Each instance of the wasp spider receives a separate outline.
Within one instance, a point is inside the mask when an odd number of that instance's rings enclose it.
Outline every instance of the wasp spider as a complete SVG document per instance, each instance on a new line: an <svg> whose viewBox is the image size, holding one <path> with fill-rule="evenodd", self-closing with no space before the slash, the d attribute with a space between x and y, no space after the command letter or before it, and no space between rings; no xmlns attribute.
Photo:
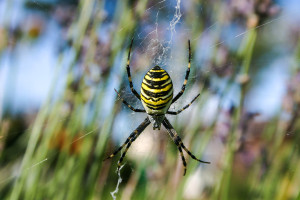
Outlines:
<svg viewBox="0 0 300 200"><path fill-rule="evenodd" d="M188 108L197 98L200 94L197 95L189 104L185 106L181 109L175 112L168 110L171 104L172 104L180 98L184 92L188 79L190 71L191 51L190 45L190 41L188 41L189 54L188 67L186 73L184 82L181 90L173 99L173 86L171 78L165 70L158 66L156 66L149 70L145 76L142 82L141 89L141 95L136 91L133 86L130 70L130 55L133 42L133 38L129 48L127 63L127 73L129 81L130 88L132 92L142 103L145 110L141 109L137 109L128 104L120 95L116 90L115 90L122 102L129 107L132 111L137 112L146 112L148 115L144 121L132 132L123 145L119 147L116 151L107 158L106 159L114 157L122 148L126 146L125 150L122 154L118 162L118 169L119 171L122 162L128 150L131 145L137 138L146 127L151 123L153 124L153 130L158 129L159 131L162 123L166 129L170 136L180 152L184 168L184 176L186 172L186 162L183 153L182 149L186 151L190 157L199 162L205 163L209 164L211 162L206 162L198 159L189 151L183 143L181 139L168 120L165 116L165 114L176 115L180 113L184 110Z"/></svg>

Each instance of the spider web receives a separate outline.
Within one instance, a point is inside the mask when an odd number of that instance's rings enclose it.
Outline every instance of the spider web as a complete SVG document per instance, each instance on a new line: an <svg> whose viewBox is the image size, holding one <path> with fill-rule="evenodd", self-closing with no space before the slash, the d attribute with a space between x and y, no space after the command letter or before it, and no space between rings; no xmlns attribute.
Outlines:
<svg viewBox="0 0 300 200"><path fill-rule="evenodd" d="M139 90L144 74L155 65L159 65L163 68L168 71L173 81L174 89L176 94L182 84L187 64L187 40L190 39L193 51L196 55L192 55L192 73L190 74L189 81L185 95L187 101L199 92L199 87L192 87L193 91L188 92L190 86L195 80L199 78L197 74L193 73L193 70L201 70L207 74L211 73L211 68L205 66L206 62L211 59L214 49L223 45L228 46L229 50L237 51L242 41L243 37L247 35L250 31L260 29L267 26L270 27L275 26L275 24L284 21L285 15L280 15L250 29L243 27L234 27L232 32L225 32L222 37L215 36L221 40L214 40L214 32L221 26L217 20L210 22L198 36L190 37L192 29L185 24L183 19L185 15L183 11L181 0L173 1L162 0L148 7L145 11L145 15L149 15L147 22L141 23L136 32L135 42L132 55L130 60L138 60L138 57L142 54L146 55L146 61L143 62L143 65L131 64L131 70L136 72L132 72L133 82L135 89ZM238 106L240 95L240 90L235 84L229 91L222 106L228 107L233 103ZM129 116L135 120L124 119L124 124L128 123L125 130L129 132L139 125L141 119L140 114L133 113ZM225 91L224 86L228 80L220 78L214 78L212 87L210 86L211 91L218 90ZM121 95L128 99L132 96L131 91L128 89ZM213 97L215 103L213 106L209 104L208 107L216 107L220 102L219 100L215 101L216 97ZM137 108L141 108L141 103L135 100L133 104ZM190 113L184 113L182 118L189 119ZM119 135L121 139L123 142L126 138L126 136ZM178 107L178 103L171 106L171 109ZM139 48L142 53L136 56L138 50ZM202 13L200 11L197 17L201 17ZM213 118L219 113L215 112ZM124 106L124 110L129 109ZM166 10L168 14L165 16ZM121 175L118 174L120 180Z"/></svg>
<svg viewBox="0 0 300 200"><path fill-rule="evenodd" d="M148 57L153 59L152 64L149 63L147 67L154 65L166 66L172 57L171 49L176 31L176 27L180 22L182 16L181 9L181 0L171 1L163 0L146 9L145 14L152 13L154 17L152 24L154 24L154 30L143 30L145 26L140 28L142 30L136 34L137 36L136 40L138 44L138 47L142 48L142 52L147 54ZM169 22L167 27L163 27L164 23L167 23L168 19L167 20L161 17L160 12L167 8L165 7L169 7L172 11L171 18ZM122 181L120 170L117 171L118 179L117 184L115 190L111 194L112 198L115 200L117 194L119 190L119 185ZM134 114L130 117L137 118L137 120L132 120L128 130L136 126L140 123L139 121L139 117L133 113ZM139 76L139 81L135 81L134 85L135 85L136 90L142 81L142 76ZM163 35L166 32L170 33L169 34L169 38L160 37L162 33ZM129 91L125 92L121 95L127 96L131 96ZM137 101L134 102L135 107L139 107L141 103ZM134 49L132 55L135 51ZM124 121L124 123L129 123Z"/></svg>
<svg viewBox="0 0 300 200"><path fill-rule="evenodd" d="M116 187L114 191L112 192L111 193L112 198L115 200L116 200L117 197L116 196L117 192L118 194L119 189L119 185L120 185L122 181L121 174L121 170L124 166L125 164L121 166L119 170L116 171L116 172L118 175L118 179Z"/></svg>
<svg viewBox="0 0 300 200"><path fill-rule="evenodd" d="M148 57L145 65L133 66L133 68L140 68L134 77L134 85L136 89L138 89L142 80L144 73L154 65L160 65L168 71L172 78L175 89L175 93L181 87L187 64L187 39L191 39L192 44L192 48L196 48L194 42L203 37L207 34L212 33L217 25L217 22L213 23L204 30L202 34L194 38L189 38L190 33L190 29L187 29L182 19L184 15L182 11L182 4L181 0L162 0L147 8L144 14L152 16L146 23L142 24L138 27L136 35L135 46L141 50ZM217 46L225 44L229 42L235 42L250 31L239 30L238 33L232 34L230 38L227 38L218 42L210 41L207 44L206 49L210 50ZM127 130L123 129L120 141L125 141L126 136L123 134L129 132L139 124L140 118L139 114L133 114L129 116L137 120L130 120L129 125ZM267 25L269 26L275 22L282 20L283 16L282 16L266 22L252 29L258 29ZM118 172L118 180L115 191L111 193L112 196L115 200L119 190L119 186L122 181L120 172ZM40 166L48 162L48 158L45 158L25 170L30 170ZM196 63L203 61L196 58L191 67L200 68ZM191 73L189 79L192 80L199 78ZM132 57L136 57L137 50L134 49ZM85 132L85 135L81 139L95 131L90 132ZM136 107L141 106L140 102L135 102ZM130 92L126 91L125 96L131 96ZM128 117L123 119L126 120L125 124L128 124ZM201 51L197 51L205 54L206 50ZM192 95L185 98L187 99L191 99ZM210 68L206 71L210 74ZM196 52L194 57L197 57ZM37 6L41 6L38 3ZM209 58L203 58L204 60Z"/></svg>

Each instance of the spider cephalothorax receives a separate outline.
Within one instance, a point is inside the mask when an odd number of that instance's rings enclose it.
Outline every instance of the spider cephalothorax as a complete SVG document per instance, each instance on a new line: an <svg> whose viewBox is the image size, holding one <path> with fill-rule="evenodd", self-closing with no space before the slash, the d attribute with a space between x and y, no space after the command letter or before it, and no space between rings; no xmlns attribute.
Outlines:
<svg viewBox="0 0 300 200"><path fill-rule="evenodd" d="M133 42L133 39L130 45L127 62L127 73L129 81L131 91L142 103L145 110L139 109L135 109L122 98L119 93L115 90L122 101L125 104L132 110L136 112L146 112L148 115L144 121L133 131L122 146L118 148L115 152L107 158L113 158L126 144L126 149L122 154L120 159L118 163L118 169L119 169L129 147L148 125L151 123L153 124L153 129L160 129L162 123L164 125L172 139L176 145L181 155L182 160L184 167L184 176L186 172L186 162L182 150L183 149L194 159L200 162L205 163L210 163L198 159L186 148L181 139L168 120L165 116L165 114L177 115L178 114L190 106L196 99L200 94L197 95L189 104L185 106L181 109L175 112L168 110L171 104L172 104L178 99L179 99L184 92L186 86L190 71L191 52L190 45L190 41L188 41L189 51L189 60L188 67L183 85L181 90L173 99L173 86L171 78L165 70L158 66L156 66L149 70L144 77L141 87L141 94L139 95L137 91L133 87L132 80L130 72L130 54Z"/></svg>

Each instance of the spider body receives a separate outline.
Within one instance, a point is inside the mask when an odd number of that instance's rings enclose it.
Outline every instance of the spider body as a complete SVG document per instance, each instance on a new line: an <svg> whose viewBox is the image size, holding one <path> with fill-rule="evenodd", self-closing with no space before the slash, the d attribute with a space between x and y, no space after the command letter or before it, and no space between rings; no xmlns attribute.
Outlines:
<svg viewBox="0 0 300 200"><path fill-rule="evenodd" d="M117 149L114 153L110 155L107 159L113 157L126 146L125 150L122 154L118 162L118 171L120 168L123 160L130 146L149 124L152 123L153 125L153 129L160 129L162 123L165 128L166 128L171 138L176 145L180 153L182 160L184 168L184 176L186 172L186 162L183 153L182 149L187 152L190 157L199 162L205 163L209 164L210 163L198 159L188 150L177 133L168 120L165 115L168 114L172 115L176 115L186 109L198 98L200 94L199 94L188 104L181 109L175 112L173 111L169 111L170 105L174 103L184 93L190 71L191 51L190 45L190 41L188 41L189 53L189 60L188 67L186 73L184 82L180 92L173 98L173 86L172 81L169 75L165 70L158 66L156 66L149 70L144 77L141 87L141 95L136 91L133 86L130 70L130 54L133 42L133 38L129 48L127 63L127 72L130 88L132 92L142 103L145 110L139 109L134 108L121 97L119 93L115 90L120 98L124 104L128 106L132 111L137 112L145 112L149 115L145 119L130 135L126 140L124 144Z"/></svg>
<svg viewBox="0 0 300 200"><path fill-rule="evenodd" d="M141 87L141 93L140 95L142 104L146 111L152 124L153 124L153 129L160 129L161 124L172 102L173 96L173 86L172 81L170 77L167 72L158 66L154 66L151 70L150 69L144 77Z"/></svg>

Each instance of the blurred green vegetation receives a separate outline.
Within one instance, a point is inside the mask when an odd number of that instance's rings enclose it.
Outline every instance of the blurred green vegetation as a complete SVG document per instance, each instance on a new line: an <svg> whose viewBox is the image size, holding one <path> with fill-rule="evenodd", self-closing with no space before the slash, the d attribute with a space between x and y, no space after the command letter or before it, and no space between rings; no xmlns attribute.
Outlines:
<svg viewBox="0 0 300 200"><path fill-rule="evenodd" d="M118 101L113 89L122 90L122 95L132 103L138 105L131 96L125 72L127 49L130 39L135 36L131 66L135 87L139 91L138 79L154 64L166 64L176 87L182 84L187 63L187 40L191 38L193 58L191 77L186 90L201 91L201 98L190 108L171 120L175 128L190 150L203 160L211 161L210 165L200 164L191 159L187 159L187 175L183 176L182 163L176 148L163 128L159 133L148 127L129 151L121 171L122 180L116 199L300 199L299 109L300 103L300 29L290 21L285 23L284 7L272 1L181 1L154 1L146 0L104 1L82 0L55 2L24 1L24 9L36 15L17 26L11 26L13 16L9 11L11 4L5 4L8 22L0 27L0 60L6 52L14 54L20 43L35 43L46 34L48 21L55 20L59 25L61 38L57 45L56 63L52 84L44 103L38 109L29 113L12 113L9 106L3 105L0 121L0 199L110 199L119 179L116 171L119 155L110 160L102 162L142 121L145 115L137 113L133 114ZM260 86L256 81L265 65L276 60L282 54L275 50L279 47L290 60L280 67L288 69L288 77L279 108L272 117L264 118L260 111L247 109L247 99L251 98L251 88ZM205 47L209 52L201 52L201 43L207 32L214 45ZM223 106L233 86L239 89L231 98L238 99L227 106ZM219 99L213 109L207 110L205 106L215 98ZM180 69L171 68L172 62L178 62ZM216 80L220 80L223 89L214 86ZM189 102L191 96L185 94L182 102ZM207 58L201 59L201 53L210 54ZM58 84L63 77L65 84ZM182 50L175 51L179 45ZM180 103L174 106L180 109Z"/></svg>

